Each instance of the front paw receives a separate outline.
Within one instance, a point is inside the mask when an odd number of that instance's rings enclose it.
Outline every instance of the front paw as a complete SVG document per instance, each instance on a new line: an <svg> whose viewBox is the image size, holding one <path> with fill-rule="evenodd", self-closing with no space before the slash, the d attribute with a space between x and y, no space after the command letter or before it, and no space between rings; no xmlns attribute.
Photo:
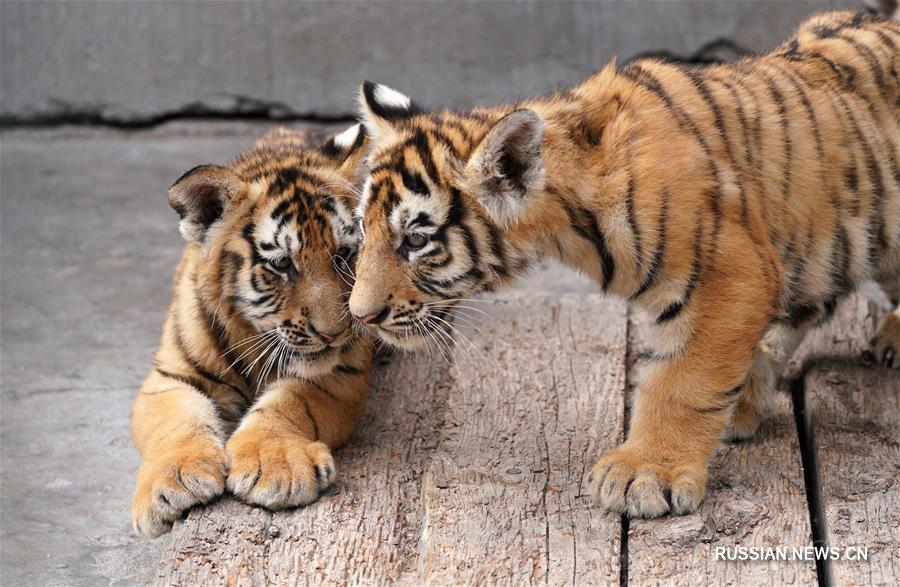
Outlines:
<svg viewBox="0 0 900 587"><path fill-rule="evenodd" d="M206 503L223 493L227 466L225 451L217 439L198 437L171 447L159 450L145 458L139 469L137 486L132 499L132 518L135 534L145 538L154 538L170 530L173 522L194 505Z"/></svg>
<svg viewBox="0 0 900 587"><path fill-rule="evenodd" d="M230 471L227 481L227 488L235 495L247 502L271 509L278 509L308 504L316 500L321 492L333 483L336 473L334 462L328 447L320 442L309 442L294 436L273 434L270 429L257 428L252 425L236 432L228 442L226 448L230 461Z"/></svg>
<svg viewBox="0 0 900 587"><path fill-rule="evenodd" d="M652 459L648 452L626 446L608 452L598 460L588 478L595 503L612 512L627 513L630 517L643 518L656 518L668 512L679 515L695 512L705 494L707 475L705 463L698 464L662 465L671 459Z"/></svg>
<svg viewBox="0 0 900 587"><path fill-rule="evenodd" d="M870 342L876 359L888 368L900 369L900 316L896 313L890 313L882 321L877 332Z"/></svg>

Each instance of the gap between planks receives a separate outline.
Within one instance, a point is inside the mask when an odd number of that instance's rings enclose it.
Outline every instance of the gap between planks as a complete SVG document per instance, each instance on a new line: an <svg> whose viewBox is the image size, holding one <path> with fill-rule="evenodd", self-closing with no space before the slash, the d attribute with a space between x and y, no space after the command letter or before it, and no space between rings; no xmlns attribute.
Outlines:
<svg viewBox="0 0 900 587"><path fill-rule="evenodd" d="M336 452L340 480L336 489L308 508L274 513L227 500L192 511L184 522L177 523L158 569L159 585L222 584L522 584L618 584L620 577L620 518L591 508L585 478L598 454L616 445L622 436L627 318L624 304L597 295L548 297L531 294L510 294L483 308L493 318L461 333L473 343L460 342L453 366L425 357L398 356L379 370L365 414L348 446Z"/></svg>
<svg viewBox="0 0 900 587"><path fill-rule="evenodd" d="M818 579L813 561L768 563L715 562L714 546L804 545L810 543L811 526L795 417L788 395L780 394L775 415L751 442L724 446L712 462L709 495L697 515L627 523L592 509L583 483L595 457L618 442L624 432L624 387L633 380L634 361L646 356L646 330L637 316L628 321L623 305L595 296L555 298L508 296L485 308L494 318L476 330L462 330L475 348L457 349L455 365L400 355L379 370L367 411L350 444L335 454L341 473L340 485L311 507L276 514L228 500L193 511L185 522L177 524L159 568L158 583L169 585L208 583L238 584L512 584L516 583L641 585L653 583L715 584L811 583ZM855 540L863 519L880 523L879 548L896 548L897 538L885 524L898 528L896 487L886 483L892 468L868 479L880 494L841 493L826 470L822 480L824 506L829 528L842 527L842 539ZM853 356L867 337L842 325L863 309L858 298L839 309L836 329L814 335L805 352L812 357ZM884 582L900 575L890 561L874 568L836 565L840 582ZM838 459L839 470L853 472L852 464L877 469L877 460L896 447L889 438L856 463ZM810 384L809 406L817 413L835 396ZM841 438L816 433L816 455L825 447L840 448ZM851 396L866 382L841 375ZM895 404L871 404L896 418ZM585 315L603 318L586 322Z"/></svg>

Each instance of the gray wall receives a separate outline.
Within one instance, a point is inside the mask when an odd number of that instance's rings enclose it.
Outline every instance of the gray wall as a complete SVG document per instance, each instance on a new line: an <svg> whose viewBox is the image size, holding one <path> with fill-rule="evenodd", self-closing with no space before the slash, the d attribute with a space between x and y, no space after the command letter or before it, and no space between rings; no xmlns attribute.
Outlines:
<svg viewBox="0 0 900 587"><path fill-rule="evenodd" d="M329 117L352 115L354 90L361 79L386 82L428 104L463 105L508 99L575 83L616 54L621 60L643 52L665 50L688 57L717 39L730 39L739 47L756 51L769 48L788 35L804 16L822 9L862 6L858 1L733 1L485 2L190 2L20 2L0 1L0 85L0 114L6 122L85 116L111 121L136 122L166 115L208 112Z"/></svg>

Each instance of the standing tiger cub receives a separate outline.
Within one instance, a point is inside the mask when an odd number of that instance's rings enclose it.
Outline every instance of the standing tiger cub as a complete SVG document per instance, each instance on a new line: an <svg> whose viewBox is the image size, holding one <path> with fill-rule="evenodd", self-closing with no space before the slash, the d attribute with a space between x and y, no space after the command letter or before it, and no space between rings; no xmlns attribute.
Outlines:
<svg viewBox="0 0 900 587"><path fill-rule="evenodd" d="M896 295L900 262L900 51L900 24L868 15L841 12L820 15L803 24L793 38L771 53L732 64L690 67L648 59L618 67L613 63L577 87L539 99L463 112L427 111L391 88L366 82L360 91L363 120L373 144L367 157L370 170L359 211L364 229L350 311L388 343L403 347L420 346L438 322L429 314L452 301L505 284L543 256L553 256L593 277L605 291L629 300L655 316L658 344L655 359L634 399L627 442L602 456L588 475L595 501L607 509L641 518L695 512L706 492L708 462L721 437L748 438L756 431L781 366L809 326L820 320L864 278L876 278ZM884 361L900 367L900 312L884 322L875 342Z"/></svg>
<svg viewBox="0 0 900 587"><path fill-rule="evenodd" d="M275 509L309 503L334 480L335 469L330 450L348 438L366 399L372 359L372 341L356 335L345 311L352 264L360 235L350 212L356 200L354 184L364 151L365 133L358 124L316 149L307 148L298 133L282 129L271 132L225 167L206 165L189 170L170 188L169 202L181 217L180 230L188 242L175 275L172 301L153 368L135 398L132 421L133 437L142 457L132 508L135 532L148 538L164 533L184 510L220 495L226 487L247 502Z"/></svg>

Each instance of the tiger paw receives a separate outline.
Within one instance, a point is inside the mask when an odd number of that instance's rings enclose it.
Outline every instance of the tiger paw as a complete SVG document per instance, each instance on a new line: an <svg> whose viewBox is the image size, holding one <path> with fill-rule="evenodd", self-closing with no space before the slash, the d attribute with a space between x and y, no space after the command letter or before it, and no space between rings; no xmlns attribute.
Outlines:
<svg viewBox="0 0 900 587"><path fill-rule="evenodd" d="M316 500L321 492L333 483L337 472L329 448L321 442L309 442L295 436L273 434L271 430L251 425L237 431L225 446L231 464L226 486L232 493L246 502L272 509L280 509L308 504Z"/></svg>
<svg viewBox="0 0 900 587"><path fill-rule="evenodd" d="M737 442L747 440L753 437L758 429L763 419L763 415L756 405L746 402L739 401L736 407L730 424L725 433L725 437L728 441Z"/></svg>
<svg viewBox="0 0 900 587"><path fill-rule="evenodd" d="M885 366L900 370L900 316L895 312L888 315L883 319L877 332L871 341L871 343L876 360Z"/></svg>
<svg viewBox="0 0 900 587"><path fill-rule="evenodd" d="M158 452L143 461L139 469L137 486L132 499L132 517L134 532L143 538L154 538L170 530L173 522L194 505L206 503L223 493L227 467L226 453L217 438L211 437L198 437Z"/></svg>
<svg viewBox="0 0 900 587"><path fill-rule="evenodd" d="M670 512L677 515L695 512L705 495L707 476L705 463L668 466L653 462L640 451L626 446L608 452L598 460L588 478L594 503L611 512L625 513L634 518L655 518Z"/></svg>

